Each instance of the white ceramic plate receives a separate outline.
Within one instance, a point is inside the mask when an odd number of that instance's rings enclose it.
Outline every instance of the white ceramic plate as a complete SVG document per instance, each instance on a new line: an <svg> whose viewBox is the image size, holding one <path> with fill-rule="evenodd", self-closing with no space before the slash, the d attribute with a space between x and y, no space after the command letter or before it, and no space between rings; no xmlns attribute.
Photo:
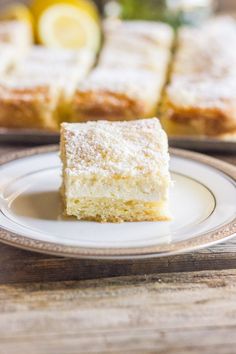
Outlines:
<svg viewBox="0 0 236 354"><path fill-rule="evenodd" d="M0 177L0 239L5 242L22 248L64 256L94 258L123 258L161 256L194 250L214 244L233 236L236 232L236 187L235 182L236 168L232 166L206 156L179 150L171 150L171 171L174 184L171 193L171 208L174 220L170 222L158 222L111 224L101 224L94 222L82 222L75 219L63 217L58 189L61 182L60 171L61 167L56 146L32 149L1 158Z"/></svg>

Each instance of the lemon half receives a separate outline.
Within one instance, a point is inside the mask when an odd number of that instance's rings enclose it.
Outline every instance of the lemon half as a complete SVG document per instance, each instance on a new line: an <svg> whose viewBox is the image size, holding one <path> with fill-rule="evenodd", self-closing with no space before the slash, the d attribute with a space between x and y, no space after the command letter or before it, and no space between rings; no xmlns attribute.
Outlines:
<svg viewBox="0 0 236 354"><path fill-rule="evenodd" d="M62 4L59 4L48 7L42 14L38 21L38 33L40 42L46 46L62 48L80 49L85 47L97 51L100 45L100 28L97 22L86 12L72 5Z"/></svg>
<svg viewBox="0 0 236 354"><path fill-rule="evenodd" d="M32 12L34 16L36 19L40 18L43 12L53 5L60 5L58 4L66 5L70 5L74 6L90 15L95 21L100 22L100 17L96 6L92 1L88 0L33 0L31 7Z"/></svg>
<svg viewBox="0 0 236 354"><path fill-rule="evenodd" d="M97 9L94 3L88 0L34 0L31 8L37 23L37 37L39 42L44 45L52 47L78 49L86 47L91 49L97 52L100 46L101 38L101 32L100 17Z"/></svg>

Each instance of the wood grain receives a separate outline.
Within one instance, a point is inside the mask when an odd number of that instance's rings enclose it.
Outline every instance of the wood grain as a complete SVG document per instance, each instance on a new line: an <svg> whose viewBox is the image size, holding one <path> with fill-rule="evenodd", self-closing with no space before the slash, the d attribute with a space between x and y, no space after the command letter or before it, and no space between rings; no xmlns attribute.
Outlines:
<svg viewBox="0 0 236 354"><path fill-rule="evenodd" d="M43 255L17 249L0 243L0 354L77 354L100 353L127 354L135 353L146 354L150 353L165 354L235 354L236 340L235 333L236 325L236 240L197 252L165 258L130 261L100 261L76 260ZM25 148L21 146L13 147L6 145L0 148L0 155ZM216 155L221 159L236 164L236 155Z"/></svg>
<svg viewBox="0 0 236 354"><path fill-rule="evenodd" d="M205 353L224 354L235 353L236 338L234 334L236 329L236 270L227 271L157 274L147 276L129 277L91 281L48 283L36 283L25 285L0 286L0 354L32 354L117 353Z"/></svg>
<svg viewBox="0 0 236 354"><path fill-rule="evenodd" d="M68 259L38 254L17 249L6 245L0 244L0 284L39 282L48 282L72 280L98 279L108 277L115 277L125 275L139 275L157 272L162 273L172 272L212 270L221 269L236 269L236 241L231 241L224 245L219 246L199 252L169 257L153 259L122 261L100 261Z"/></svg>

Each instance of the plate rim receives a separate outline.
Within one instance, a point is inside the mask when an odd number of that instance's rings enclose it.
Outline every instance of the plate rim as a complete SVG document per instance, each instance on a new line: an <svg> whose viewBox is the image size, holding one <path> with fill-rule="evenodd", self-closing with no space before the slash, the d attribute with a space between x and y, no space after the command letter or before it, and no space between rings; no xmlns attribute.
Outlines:
<svg viewBox="0 0 236 354"><path fill-rule="evenodd" d="M236 138L223 138L200 136L170 135L169 138L169 144L171 147L199 151L204 153L206 151L211 152L218 151L222 151L230 153L235 152L236 148ZM60 135L58 131L43 130L30 128L17 129L0 127L0 142L5 143L10 141L14 145L21 143L25 144L42 145L46 146L53 144L58 144L60 139Z"/></svg>
<svg viewBox="0 0 236 354"><path fill-rule="evenodd" d="M233 220L226 224L212 231L206 232L191 239L178 242L174 244L141 247L121 248L95 248L74 246L62 245L56 243L37 240L12 232L0 227L0 241L9 245L30 251L58 256L75 258L98 259L126 259L143 258L168 256L198 250L228 240L236 235L236 215ZM170 148L170 153L174 156L198 162L204 165L212 167L231 179L236 182L236 167L223 161L210 157L206 155L186 150ZM10 162L23 158L41 154L55 152L59 150L59 145L49 145L51 146L36 147L6 154L5 156L0 157L0 167Z"/></svg>

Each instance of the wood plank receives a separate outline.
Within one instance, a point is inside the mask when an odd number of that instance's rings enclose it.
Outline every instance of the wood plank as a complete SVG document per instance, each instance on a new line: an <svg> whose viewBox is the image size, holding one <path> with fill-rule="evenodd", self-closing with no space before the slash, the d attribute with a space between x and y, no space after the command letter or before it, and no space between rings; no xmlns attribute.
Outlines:
<svg viewBox="0 0 236 354"><path fill-rule="evenodd" d="M0 244L0 284L39 282L43 282L92 279L110 277L115 277L125 275L137 275L148 274L156 272L163 273L173 272L210 270L225 269L232 269L236 268L236 242L232 242L199 252L162 258L141 260L111 261L81 260L61 258L19 250L19 249Z"/></svg>
<svg viewBox="0 0 236 354"><path fill-rule="evenodd" d="M224 271L165 274L155 274L147 276L129 277L77 282L43 283L20 285L0 286L0 354L31 354L114 353L203 353L226 354L235 353L236 338L234 334L236 329L236 270Z"/></svg>

